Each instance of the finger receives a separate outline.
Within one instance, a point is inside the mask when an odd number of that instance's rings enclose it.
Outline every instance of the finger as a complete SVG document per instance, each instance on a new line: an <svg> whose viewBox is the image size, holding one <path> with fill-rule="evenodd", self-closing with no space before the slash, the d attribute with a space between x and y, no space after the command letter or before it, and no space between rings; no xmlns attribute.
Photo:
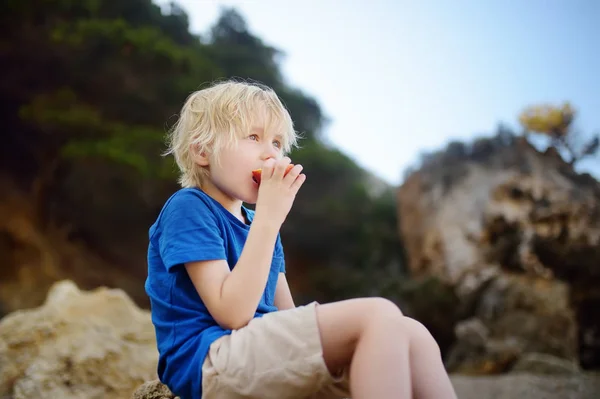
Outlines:
<svg viewBox="0 0 600 399"><path fill-rule="evenodd" d="M300 188L303 184L306 179L306 175L304 174L300 174L292 184L290 188L294 193L297 193Z"/></svg>
<svg viewBox="0 0 600 399"><path fill-rule="evenodd" d="M288 157L284 157L276 163L273 173L273 178L279 179L283 179L287 166L291 163L291 159Z"/></svg>
<svg viewBox="0 0 600 399"><path fill-rule="evenodd" d="M274 168L276 163L274 159L270 158L263 163L261 175L261 180L268 180L272 177Z"/></svg>
<svg viewBox="0 0 600 399"><path fill-rule="evenodd" d="M303 166L300 164L295 164L292 169L285 175L284 180L287 184L291 187L291 186L298 176L303 169Z"/></svg>

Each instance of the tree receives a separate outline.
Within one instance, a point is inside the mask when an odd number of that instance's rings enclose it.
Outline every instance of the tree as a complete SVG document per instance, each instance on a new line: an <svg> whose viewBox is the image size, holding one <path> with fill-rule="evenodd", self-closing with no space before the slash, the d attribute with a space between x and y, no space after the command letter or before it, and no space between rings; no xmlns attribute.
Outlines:
<svg viewBox="0 0 600 399"><path fill-rule="evenodd" d="M233 8L224 8L220 16L212 28L208 43L212 58L221 68L225 76L260 82L275 89L292 116L296 130L302 133L303 138L310 140L319 138L325 119L319 104L300 90L289 86L285 83L279 65L284 54L281 50L268 45L261 39L250 32L242 15Z"/></svg>
<svg viewBox="0 0 600 399"><path fill-rule="evenodd" d="M3 144L0 148L0 174L6 175L25 191L35 211L35 224L66 227L68 239L82 243L106 259L111 259L119 272L137 270L138 275L144 275L148 227L155 219L165 199L177 188L173 158L159 156L165 149L165 132L174 121L185 98L208 82L228 78L238 78L263 83L274 88L290 112L296 129L305 137L292 155L293 162L303 164L309 178L298 198L284 232L287 252L314 270L327 271L340 264L345 276L336 279L337 288L332 290L327 279L319 293L323 302L336 293L354 291L357 283L371 290L375 285L361 277L366 269L374 277L374 269L385 271L397 263L401 246L396 235L395 203L393 195L375 197L371 194L369 178L353 160L335 149L326 146L320 136L327 121L317 101L299 89L286 84L279 67L281 52L250 32L242 16L233 9L225 9L206 38L190 34L187 14L173 2L164 12L150 0L99 1L95 0L8 0L0 4L0 19L6 36L0 41L3 51L0 66L0 115L4 123ZM4 265L17 271L19 265Z"/></svg>
<svg viewBox="0 0 600 399"><path fill-rule="evenodd" d="M560 152L566 152L569 157L568 162L573 165L583 158L597 154L600 143L600 136L597 134L587 141L582 136L573 125L576 115L576 111L568 101L560 106L556 106L548 104L535 105L527 108L519 115L519 120L525 131L526 136L533 132L545 136L550 140L550 144Z"/></svg>
<svg viewBox="0 0 600 399"><path fill-rule="evenodd" d="M267 45L259 38L253 35L248 29L245 20L235 9L225 8L216 23L211 30L210 41L209 43L213 58L221 67L225 75L229 77L236 77L255 80L273 88L277 91L284 84L279 67L279 59L282 54L280 50Z"/></svg>

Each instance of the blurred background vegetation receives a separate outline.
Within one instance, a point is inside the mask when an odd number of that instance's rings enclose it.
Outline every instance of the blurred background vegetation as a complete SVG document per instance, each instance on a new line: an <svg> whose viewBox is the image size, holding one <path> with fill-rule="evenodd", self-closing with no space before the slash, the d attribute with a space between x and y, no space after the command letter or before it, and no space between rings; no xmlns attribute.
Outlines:
<svg viewBox="0 0 600 399"><path fill-rule="evenodd" d="M50 246L56 257L48 263L49 275L73 274L84 286L102 282L124 287L144 305L143 283L147 230L167 197L176 190L176 168L171 157L164 158L165 135L188 94L217 79L236 78L256 80L275 88L290 111L298 131L302 133L301 147L291 155L294 161L303 164L309 177L282 232L291 276L300 303L313 299L322 301L377 292L378 281L403 273L402 246L398 238L394 191L387 184L359 168L349 157L327 144L322 132L327 121L316 99L285 82L278 65L278 52L248 31L244 19L233 9L224 9L207 38L191 35L186 14L174 4L166 15L151 0L104 1L3 1L0 16L4 32L2 42L1 113L4 129L0 158L4 193L27 193L8 213L25 212L44 236L53 235ZM85 249L80 256L100 259L98 268L110 263L109 271L89 270L84 260L78 263L62 255L58 236ZM15 251L3 253L5 274L16 274L23 259L15 259ZM4 233L9 242L26 233ZM39 243L20 243L40 251ZM73 264L70 272L64 272L65 262ZM137 277L128 283L123 274Z"/></svg>
<svg viewBox="0 0 600 399"><path fill-rule="evenodd" d="M207 36L190 34L188 15L174 3L166 13L150 0L103 1L99 0L6 0L0 4L1 47L0 116L4 123L0 159L0 316L19 308L40 305L51 282L68 277L84 289L104 285L123 288L141 307L149 305L143 287L146 270L147 231L167 198L177 189L175 165L171 157L160 157L165 148L165 135L188 94L217 79L235 78L257 80L274 88L288 108L298 131L302 133L301 147L290 154L294 162L303 164L307 180L282 231L291 289L298 304L314 300L322 302L358 296L382 295L406 304L405 313L417 315L434 333L444 349L453 339L450 320L458 320L454 290L435 278L411 279L406 266L406 255L398 227L397 189L358 166L352 159L328 143L324 133L328 120L315 98L286 82L279 67L281 53L250 32L242 16L233 9L224 9ZM536 105L524 110L520 118L525 139L533 135L543 137L572 164L598 151L598 137L576 136L570 127L576 113L570 104ZM453 141L440 151L423 154L418 168L437 169L451 180L460 174L461 160L483 158L493 146L513 143L516 133L501 125L492 137L475 140L471 145Z"/></svg>

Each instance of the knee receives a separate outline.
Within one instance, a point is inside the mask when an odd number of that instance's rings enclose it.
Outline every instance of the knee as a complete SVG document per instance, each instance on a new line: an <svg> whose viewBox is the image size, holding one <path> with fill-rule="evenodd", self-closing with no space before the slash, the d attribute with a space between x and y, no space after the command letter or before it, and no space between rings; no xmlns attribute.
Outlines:
<svg viewBox="0 0 600 399"><path fill-rule="evenodd" d="M367 318L369 322L368 325L380 330L381 331L385 330L394 334L398 337L405 337L415 346L424 349L441 352L438 343L428 329L420 322L412 318L403 315L397 305L388 299L376 297L377 298L369 298L370 304L368 311Z"/></svg>
<svg viewBox="0 0 600 399"><path fill-rule="evenodd" d="M379 297L365 299L370 302L366 314L369 324L395 324L401 321L403 317L403 314L395 303L385 298Z"/></svg>
<svg viewBox="0 0 600 399"><path fill-rule="evenodd" d="M433 336L427 328L423 324L416 320L412 318L408 317L404 317L402 323L409 336L411 343L419 348L436 351L437 353L441 352L439 345Z"/></svg>
<svg viewBox="0 0 600 399"><path fill-rule="evenodd" d="M381 297L373 297L368 299L372 304L372 309L374 313L386 313L396 315L402 315L402 314L399 308L395 303L388 299Z"/></svg>

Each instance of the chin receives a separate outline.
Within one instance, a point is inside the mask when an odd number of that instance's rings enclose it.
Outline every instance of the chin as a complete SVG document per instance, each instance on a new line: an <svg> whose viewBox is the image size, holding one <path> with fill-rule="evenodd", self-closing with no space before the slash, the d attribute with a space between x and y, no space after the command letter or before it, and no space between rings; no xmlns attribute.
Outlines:
<svg viewBox="0 0 600 399"><path fill-rule="evenodd" d="M249 195L242 199L242 201L248 204L255 205L257 201L257 195L255 194L253 195Z"/></svg>
<svg viewBox="0 0 600 399"><path fill-rule="evenodd" d="M239 193L241 194L239 198L245 203L255 205L257 201L258 197L258 189L253 187L252 189L247 191L244 193Z"/></svg>

